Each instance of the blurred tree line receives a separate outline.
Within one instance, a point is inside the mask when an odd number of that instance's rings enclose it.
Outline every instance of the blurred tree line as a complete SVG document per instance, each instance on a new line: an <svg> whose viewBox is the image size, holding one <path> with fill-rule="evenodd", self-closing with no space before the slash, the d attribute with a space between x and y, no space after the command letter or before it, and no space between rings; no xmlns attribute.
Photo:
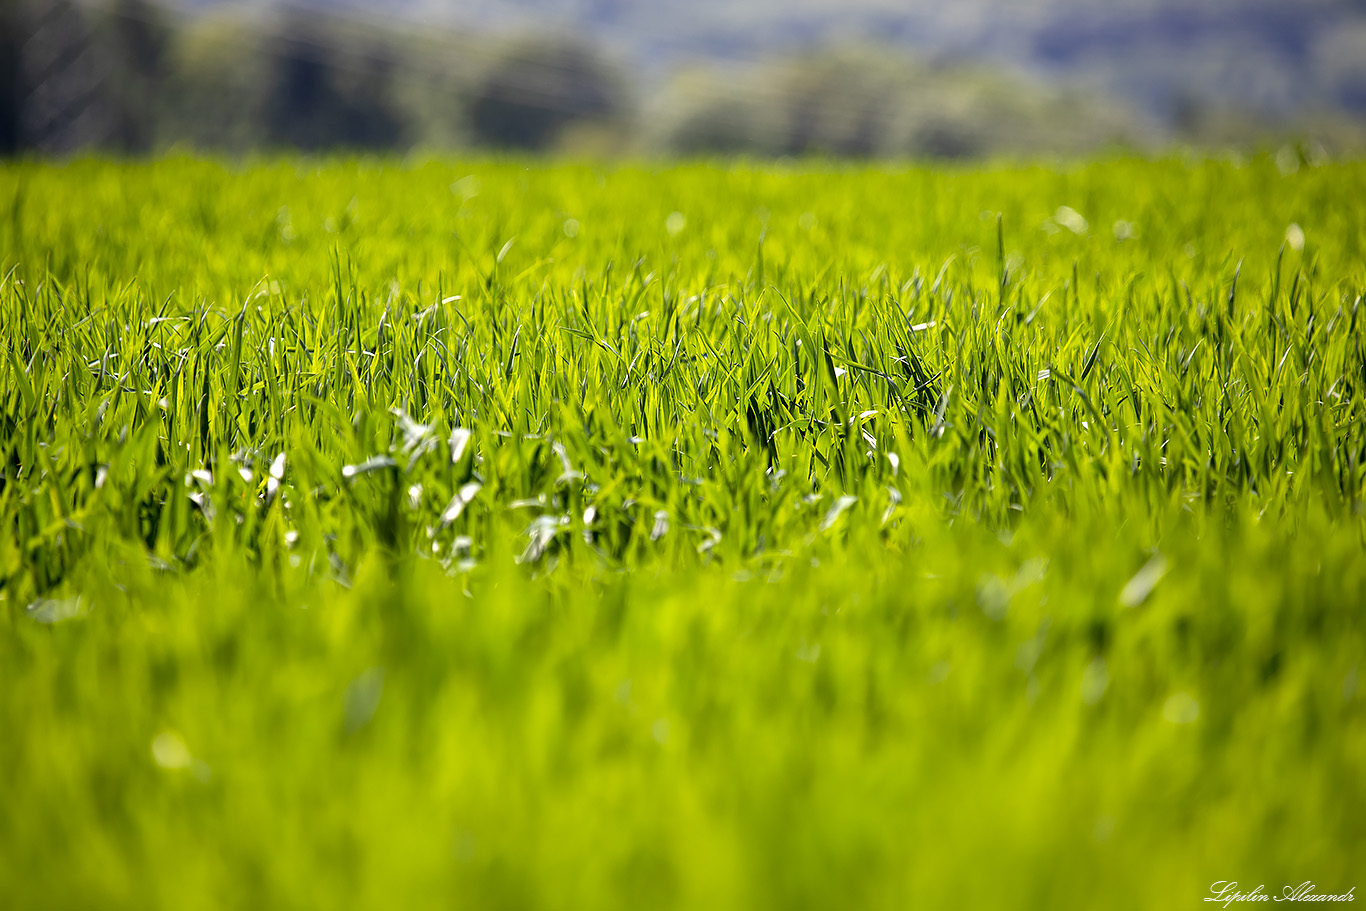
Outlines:
<svg viewBox="0 0 1366 911"><path fill-rule="evenodd" d="M953 157L1010 154L1080 153L1107 145L1144 146L1169 140L1166 127L1109 102L971 66L926 64L889 51L854 46L731 68L712 65L678 73L664 85L642 87L630 68L577 37L554 33L499 39L422 29L380 16L333 16L287 8L220 5L194 15L147 0L0 0L0 153L65 154L89 148L138 155L176 146L233 153L254 149L402 150L414 147L501 148L593 154L636 153Z"/></svg>
<svg viewBox="0 0 1366 911"><path fill-rule="evenodd" d="M188 18L148 0L113 0L99 5L65 0L0 0L0 152L65 153L90 147L136 155L180 144L210 150L243 151L251 148L397 150L419 145L512 147L536 150L553 148L575 130L625 134L629 127L629 99L623 72L590 47L568 36L535 36L495 42L463 36L425 34L400 25L294 11L231 7Z"/></svg>

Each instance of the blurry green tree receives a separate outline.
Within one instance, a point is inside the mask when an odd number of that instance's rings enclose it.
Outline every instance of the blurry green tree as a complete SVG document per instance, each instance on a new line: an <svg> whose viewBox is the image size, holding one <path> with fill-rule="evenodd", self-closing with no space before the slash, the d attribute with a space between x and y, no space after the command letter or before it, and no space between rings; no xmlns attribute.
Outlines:
<svg viewBox="0 0 1366 911"><path fill-rule="evenodd" d="M395 102L393 86L396 52L382 36L350 41L342 40L313 18L297 14L287 16L271 37L264 117L270 144L315 151L333 146L373 149L395 148L404 144L407 119Z"/></svg>
<svg viewBox="0 0 1366 911"><path fill-rule="evenodd" d="M566 127L576 121L608 122L623 115L627 105L624 83L608 62L590 47L570 38L547 36L526 39L509 44L481 77L471 93L470 119L478 141L489 146L542 150L552 146Z"/></svg>
<svg viewBox="0 0 1366 911"><path fill-rule="evenodd" d="M100 40L105 44L110 73L102 85L111 123L107 143L125 153L145 153L155 148L166 119L167 64L173 35L171 27L160 7L146 0L116 0L96 25Z"/></svg>
<svg viewBox="0 0 1366 911"><path fill-rule="evenodd" d="M0 3L0 155L13 155L20 147L21 78L20 55L22 48L20 37L21 22L17 3Z"/></svg>

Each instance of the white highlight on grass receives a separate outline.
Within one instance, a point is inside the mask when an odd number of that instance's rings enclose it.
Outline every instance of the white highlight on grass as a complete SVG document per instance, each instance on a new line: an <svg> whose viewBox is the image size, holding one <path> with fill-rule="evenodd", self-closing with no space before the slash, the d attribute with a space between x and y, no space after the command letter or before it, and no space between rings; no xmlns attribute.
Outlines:
<svg viewBox="0 0 1366 911"><path fill-rule="evenodd" d="M820 531L825 531L832 527L844 511L857 502L857 497L850 495L843 495L837 499L820 523L819 527Z"/></svg>
<svg viewBox="0 0 1366 911"><path fill-rule="evenodd" d="M1059 206L1052 219L1055 223L1077 235L1085 234L1089 229L1089 222L1077 211L1067 206Z"/></svg>
<svg viewBox="0 0 1366 911"><path fill-rule="evenodd" d="M184 740L176 733L169 731L163 731L154 738L151 745L153 758L157 765L168 770L188 769L193 761L193 756Z"/></svg>
<svg viewBox="0 0 1366 911"><path fill-rule="evenodd" d="M469 175L454 182L450 186L450 190L454 194L461 197L463 201L467 201L479 195L481 184L478 178L473 175Z"/></svg>
<svg viewBox="0 0 1366 911"><path fill-rule="evenodd" d="M1198 701L1187 692L1181 691L1171 695L1166 701L1163 708L1163 718L1171 724L1191 724L1199 718L1200 709Z"/></svg>
<svg viewBox="0 0 1366 911"><path fill-rule="evenodd" d="M202 760L195 757L182 737L173 731L164 730L153 739L151 746L152 757L156 765L165 770L175 772L188 770L201 782L207 782L211 777L210 767Z"/></svg>
<svg viewBox="0 0 1366 911"><path fill-rule="evenodd" d="M43 624L53 624L79 617L85 613L85 607L82 597L76 596L71 598L61 599L39 599L28 606L26 612L30 619Z"/></svg>
<svg viewBox="0 0 1366 911"><path fill-rule="evenodd" d="M1158 554L1153 557L1126 583L1119 596L1120 603L1125 607L1135 607L1143 603L1168 570L1168 564L1164 555Z"/></svg>
<svg viewBox="0 0 1366 911"><path fill-rule="evenodd" d="M1301 252L1304 248L1306 238L1305 233L1301 226L1296 223L1292 223L1286 228L1285 235L1285 241L1286 245L1296 252Z"/></svg>

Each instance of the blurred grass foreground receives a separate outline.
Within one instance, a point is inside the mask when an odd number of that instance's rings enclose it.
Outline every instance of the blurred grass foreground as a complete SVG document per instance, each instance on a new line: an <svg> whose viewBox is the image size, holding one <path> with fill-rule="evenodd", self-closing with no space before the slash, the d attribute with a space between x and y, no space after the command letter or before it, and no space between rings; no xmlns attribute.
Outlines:
<svg viewBox="0 0 1366 911"><path fill-rule="evenodd" d="M9 908L1164 908L1201 901L1217 880L1346 893L1366 856L1363 501L1366 475L1362 166L1258 157L1245 163L1108 160L1063 169L685 165L666 167L282 159L235 167L192 160L0 165L0 905Z"/></svg>

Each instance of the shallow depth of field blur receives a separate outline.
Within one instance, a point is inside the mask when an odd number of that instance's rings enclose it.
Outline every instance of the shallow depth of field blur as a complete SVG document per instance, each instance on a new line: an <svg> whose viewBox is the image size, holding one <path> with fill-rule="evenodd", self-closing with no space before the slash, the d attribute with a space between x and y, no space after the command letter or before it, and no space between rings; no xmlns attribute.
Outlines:
<svg viewBox="0 0 1366 911"><path fill-rule="evenodd" d="M24 1L0 9L0 363L0 908L1155 908L1202 901L1216 882L1348 892L1366 854L1366 514L1366 279L1360 6L1348 3L1036 4L612 3L170 4Z"/></svg>
<svg viewBox="0 0 1366 911"><path fill-rule="evenodd" d="M91 149L135 155L177 149L237 156L253 150L363 150L391 152L508 149L596 158L726 155L898 159L1054 158L1124 149L1147 154L1177 145L1243 153L1301 147L1316 159L1359 153L1366 138L1366 8L1357 0L1023 0L800 0L384 0L8 0L0 5L0 152L65 156Z"/></svg>

